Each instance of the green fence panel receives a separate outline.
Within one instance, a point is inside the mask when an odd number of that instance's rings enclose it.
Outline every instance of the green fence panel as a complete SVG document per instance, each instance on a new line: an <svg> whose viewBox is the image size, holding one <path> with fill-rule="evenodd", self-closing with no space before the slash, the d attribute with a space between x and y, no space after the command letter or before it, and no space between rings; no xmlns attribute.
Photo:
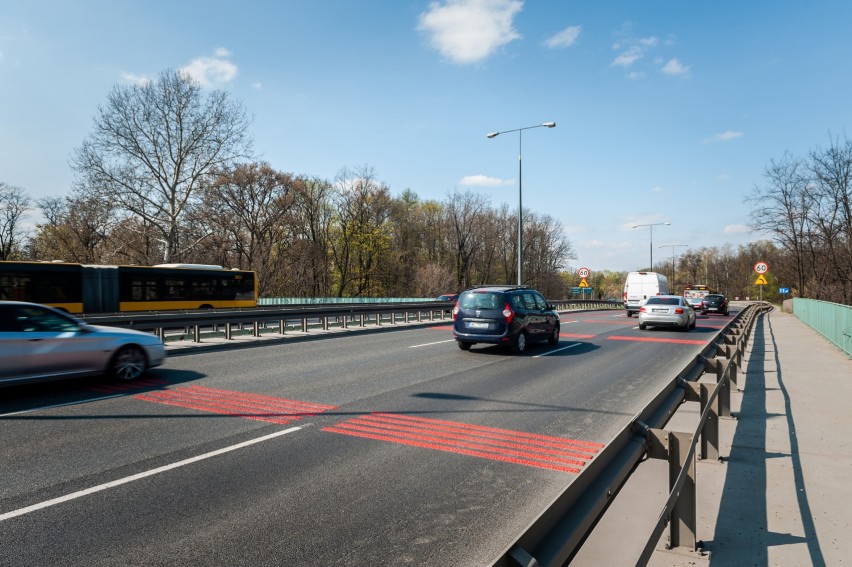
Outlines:
<svg viewBox="0 0 852 567"><path fill-rule="evenodd" d="M849 306L817 300L793 298L793 314L802 321L813 328L852 358L852 306Z"/></svg>

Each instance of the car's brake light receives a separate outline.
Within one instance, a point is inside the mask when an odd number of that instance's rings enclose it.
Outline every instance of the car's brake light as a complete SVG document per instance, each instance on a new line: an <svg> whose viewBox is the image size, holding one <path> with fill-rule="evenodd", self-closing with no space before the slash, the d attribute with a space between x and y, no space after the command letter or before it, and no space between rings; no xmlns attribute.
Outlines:
<svg viewBox="0 0 852 567"><path fill-rule="evenodd" d="M640 307L639 312L646 312L646 310L644 306L642 307Z"/></svg>
<svg viewBox="0 0 852 567"><path fill-rule="evenodd" d="M675 309L675 314L682 314L684 313L683 308L681 308L679 307Z"/></svg>
<svg viewBox="0 0 852 567"><path fill-rule="evenodd" d="M502 312L502 313L506 320L506 323L509 324L511 323L514 317L514 313L509 304L507 303L504 308Z"/></svg>
<svg viewBox="0 0 852 567"><path fill-rule="evenodd" d="M453 321L455 321L458 313L459 311L459 307L458 302L456 302L452 311L452 315Z"/></svg>

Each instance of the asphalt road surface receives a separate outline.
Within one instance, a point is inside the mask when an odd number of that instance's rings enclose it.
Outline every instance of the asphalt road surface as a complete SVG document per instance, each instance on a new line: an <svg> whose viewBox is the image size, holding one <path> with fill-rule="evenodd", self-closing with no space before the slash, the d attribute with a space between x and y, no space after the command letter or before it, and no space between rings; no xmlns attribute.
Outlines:
<svg viewBox="0 0 852 567"><path fill-rule="evenodd" d="M323 565L490 565L575 477L604 444L719 332L731 317L700 317L695 331L641 330L621 310L564 314L559 345L533 345L522 356L485 344L463 353L454 343L449 325L329 336L235 349L174 355L139 382L124 387L98 379L0 390L0 565Z"/></svg>

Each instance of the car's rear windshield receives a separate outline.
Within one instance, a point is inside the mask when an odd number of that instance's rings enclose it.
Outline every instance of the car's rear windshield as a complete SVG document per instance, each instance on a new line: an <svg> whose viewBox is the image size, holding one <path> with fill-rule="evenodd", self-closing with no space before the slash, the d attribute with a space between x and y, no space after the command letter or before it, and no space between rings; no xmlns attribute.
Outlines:
<svg viewBox="0 0 852 567"><path fill-rule="evenodd" d="M721 295L717 295L713 294L715 295L709 295L705 296L705 300L719 301L723 299L725 297Z"/></svg>
<svg viewBox="0 0 852 567"><path fill-rule="evenodd" d="M661 297L652 297L647 300L646 304L671 305L679 305L680 303L679 298Z"/></svg>
<svg viewBox="0 0 852 567"><path fill-rule="evenodd" d="M462 309L498 309L503 307L502 298L502 294L487 292L472 292L462 294L459 299L459 304Z"/></svg>

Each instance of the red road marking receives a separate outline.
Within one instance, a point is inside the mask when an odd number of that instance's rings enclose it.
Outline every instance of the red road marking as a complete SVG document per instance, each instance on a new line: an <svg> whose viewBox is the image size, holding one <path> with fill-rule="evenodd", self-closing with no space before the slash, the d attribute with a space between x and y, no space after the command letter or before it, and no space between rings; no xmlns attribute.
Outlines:
<svg viewBox="0 0 852 567"><path fill-rule="evenodd" d="M707 342L702 340L678 339L647 337L614 336L608 336L607 340L633 341L642 342L651 342L668 343L683 344L702 345Z"/></svg>
<svg viewBox="0 0 852 567"><path fill-rule="evenodd" d="M334 426L323 428L324 431L462 454L534 467L575 473L604 446L599 443L568 439L433 419L383 413L375 413L358 417Z"/></svg>
<svg viewBox="0 0 852 567"><path fill-rule="evenodd" d="M188 386L174 389L154 391L135 395L134 397L141 400L243 418L279 424L286 424L307 417L316 415L335 408L335 406L309 403L268 396L195 386Z"/></svg>
<svg viewBox="0 0 852 567"><path fill-rule="evenodd" d="M595 337L598 335L590 334L580 334L564 333L560 333L560 337L563 337L579 339L590 339Z"/></svg>

